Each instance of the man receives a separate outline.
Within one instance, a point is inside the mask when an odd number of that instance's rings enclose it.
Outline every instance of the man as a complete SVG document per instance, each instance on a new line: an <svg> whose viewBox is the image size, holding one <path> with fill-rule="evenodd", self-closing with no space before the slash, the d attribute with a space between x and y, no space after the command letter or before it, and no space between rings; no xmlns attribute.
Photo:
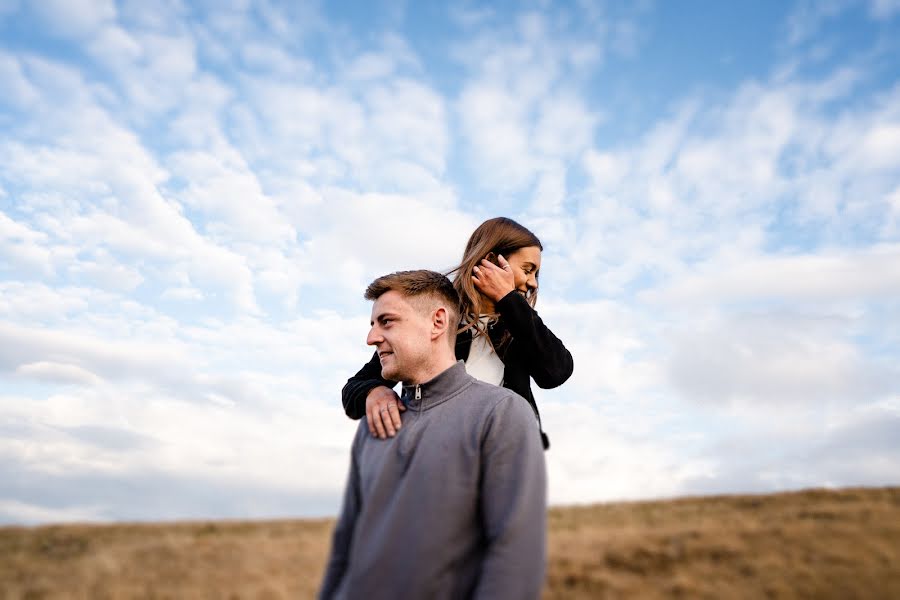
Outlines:
<svg viewBox="0 0 900 600"><path fill-rule="evenodd" d="M374 301L367 343L377 348L384 378L403 382L403 426L394 438L380 439L370 435L367 423L361 421L352 446L350 472L320 598L377 600L382 598L439 599L460 598L523 599L539 597L545 569L546 483L544 457L534 414L525 400L507 389L479 382L467 374L463 363L456 361L453 347L459 318L457 294L448 278L432 271L406 271L379 277L367 287L365 298Z"/></svg>

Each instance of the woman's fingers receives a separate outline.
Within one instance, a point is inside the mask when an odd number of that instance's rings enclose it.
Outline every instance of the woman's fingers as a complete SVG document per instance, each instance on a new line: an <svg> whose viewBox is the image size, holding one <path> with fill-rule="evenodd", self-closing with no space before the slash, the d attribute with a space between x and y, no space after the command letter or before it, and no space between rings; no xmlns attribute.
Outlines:
<svg viewBox="0 0 900 600"><path fill-rule="evenodd" d="M390 405L386 404L379 409L379 414L383 429L386 433L388 437L394 437L396 434L397 426L396 428L390 413ZM394 404L394 410L396 410L396 404Z"/></svg>
<svg viewBox="0 0 900 600"><path fill-rule="evenodd" d="M388 437L394 437L402 426L402 422L400 416L400 411L407 408L397 401L390 401L378 409L378 416L384 431ZM382 439L386 436L379 435Z"/></svg>
<svg viewBox="0 0 900 600"><path fill-rule="evenodd" d="M386 420L384 416L384 413L380 408L373 417L373 420L375 424L377 435L379 438L384 439L389 435L393 435L393 431L389 431L386 425Z"/></svg>
<svg viewBox="0 0 900 600"><path fill-rule="evenodd" d="M367 423L371 434L382 439L389 437L394 437L402 425L399 413L407 408L400 401L396 393L385 386L379 386L370 391L366 400L366 409Z"/></svg>
<svg viewBox="0 0 900 600"><path fill-rule="evenodd" d="M486 259L482 259L481 265L473 267L472 279L474 284L478 290L496 302L507 294L515 289L515 282L513 274L508 262L502 256L498 256L498 262L500 262L501 266L495 264Z"/></svg>
<svg viewBox="0 0 900 600"><path fill-rule="evenodd" d="M400 412L398 407L402 407L403 405L396 402L391 402L387 404L387 409L385 413L388 422L391 426L389 432L392 438L402 425L399 412Z"/></svg>
<svg viewBox="0 0 900 600"><path fill-rule="evenodd" d="M499 265L492 262L486 259L482 259L481 264L481 269L485 270L496 276L504 278L511 275L509 263L500 255L498 255L498 261Z"/></svg>

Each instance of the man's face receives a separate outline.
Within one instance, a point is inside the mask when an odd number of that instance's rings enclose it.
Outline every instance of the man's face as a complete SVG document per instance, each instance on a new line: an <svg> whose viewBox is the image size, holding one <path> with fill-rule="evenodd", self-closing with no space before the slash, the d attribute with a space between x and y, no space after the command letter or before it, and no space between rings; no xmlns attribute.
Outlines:
<svg viewBox="0 0 900 600"><path fill-rule="evenodd" d="M417 382L417 376L429 363L432 351L431 343L432 321L429 314L425 314L399 292L391 290L382 295L374 302L371 318L371 328L367 338L367 344L375 346L381 362L383 378L408 383Z"/></svg>

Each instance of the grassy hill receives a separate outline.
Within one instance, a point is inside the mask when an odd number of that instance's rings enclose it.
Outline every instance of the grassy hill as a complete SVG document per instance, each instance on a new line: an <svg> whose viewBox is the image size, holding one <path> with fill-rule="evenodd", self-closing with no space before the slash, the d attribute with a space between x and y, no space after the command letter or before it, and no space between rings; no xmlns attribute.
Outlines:
<svg viewBox="0 0 900 600"><path fill-rule="evenodd" d="M549 512L549 563L544 598L900 598L900 488L819 490L757 496L727 496L554 508ZM0 598L313 598L322 574L333 522L329 520L42 526L0 528Z"/></svg>

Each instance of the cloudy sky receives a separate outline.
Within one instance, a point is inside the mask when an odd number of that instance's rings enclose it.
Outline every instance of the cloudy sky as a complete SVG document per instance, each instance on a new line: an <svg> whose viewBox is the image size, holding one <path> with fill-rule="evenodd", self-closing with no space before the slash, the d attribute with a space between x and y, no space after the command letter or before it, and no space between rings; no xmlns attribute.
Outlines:
<svg viewBox="0 0 900 600"><path fill-rule="evenodd" d="M509 215L535 230L545 245L539 313L575 355L576 374L559 390L535 390L553 446L547 454L552 504L831 486L900 484L900 4L897 0L781 2L459 2L228 2L74 0L0 1L0 523L328 515L337 512L355 423L342 414L340 387L371 354L365 343L370 310L361 293L372 277L401 268L452 268L471 230L486 217Z"/></svg>

